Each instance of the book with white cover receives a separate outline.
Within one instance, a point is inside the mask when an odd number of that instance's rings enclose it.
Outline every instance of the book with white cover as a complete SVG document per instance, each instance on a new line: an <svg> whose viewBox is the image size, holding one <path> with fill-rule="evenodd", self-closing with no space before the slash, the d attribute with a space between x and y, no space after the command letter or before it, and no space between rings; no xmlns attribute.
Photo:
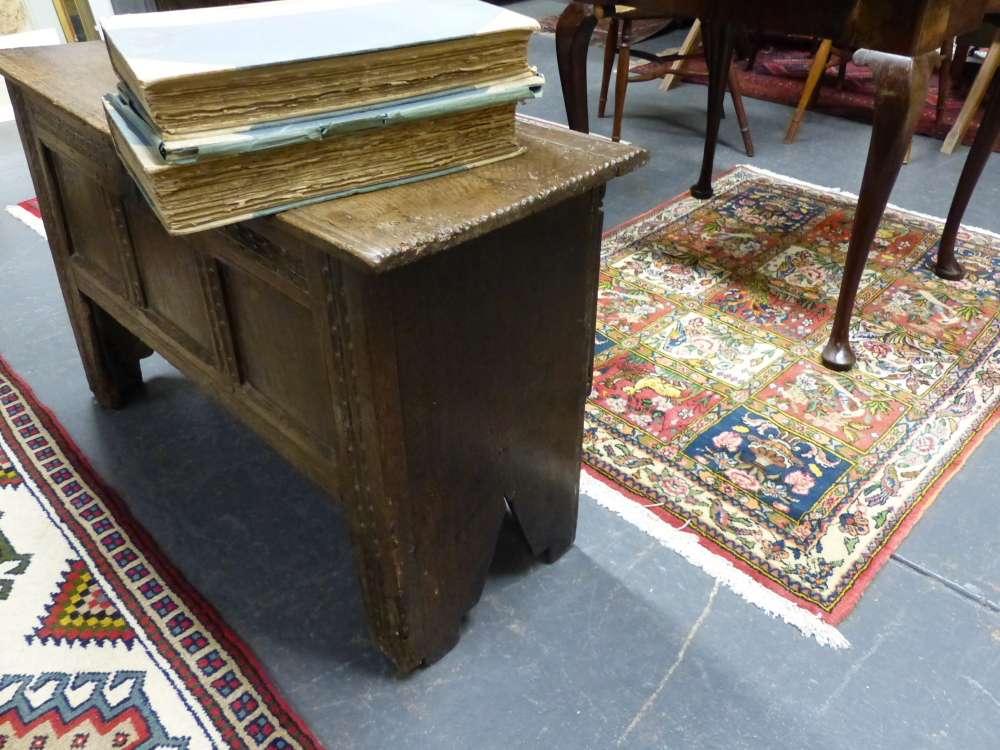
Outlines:
<svg viewBox="0 0 1000 750"><path fill-rule="evenodd" d="M275 0L268 2L111 17L101 21L115 71L141 103L158 129L165 134L189 133L321 113L534 75L527 63L527 40L539 24L532 19L478 0Z"/></svg>
<svg viewBox="0 0 1000 750"><path fill-rule="evenodd" d="M119 15L102 19L101 23L107 40L128 63L138 80L148 85L166 79L227 70L235 70L371 52L517 30L530 32L541 27L531 18L476 0L276 0L265 2L152 13Z"/></svg>

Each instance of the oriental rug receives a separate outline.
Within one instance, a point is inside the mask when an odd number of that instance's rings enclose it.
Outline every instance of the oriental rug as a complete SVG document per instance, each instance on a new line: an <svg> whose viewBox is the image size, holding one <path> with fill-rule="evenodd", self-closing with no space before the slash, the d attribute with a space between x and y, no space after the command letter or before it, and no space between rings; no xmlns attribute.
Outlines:
<svg viewBox="0 0 1000 750"><path fill-rule="evenodd" d="M855 208L854 196L810 186L747 167L739 167L716 180L717 197L703 202L685 195L608 233L604 239L593 389L586 409L584 490L731 585L738 593L831 645L848 645L833 625L843 619L910 528L995 422L1000 398L1000 236L963 228L957 251L969 274L961 283L941 280L930 271L942 222L890 206L881 225L861 285L850 337L859 362L850 373L836 373L822 367L819 354L830 333Z"/></svg>
<svg viewBox="0 0 1000 750"><path fill-rule="evenodd" d="M670 20L641 19L633 22L632 31L633 43L638 43L656 35L670 25ZM608 18L601 18L595 27L589 43L592 46L604 48L606 43L610 22ZM549 35L555 34L559 16L549 16L538 19L542 34Z"/></svg>
<svg viewBox="0 0 1000 750"><path fill-rule="evenodd" d="M125 750L236 748L267 750L316 749L319 744L274 690L254 656L162 554L119 499L97 476L56 421L0 358L0 747L5 750L108 749Z"/></svg>

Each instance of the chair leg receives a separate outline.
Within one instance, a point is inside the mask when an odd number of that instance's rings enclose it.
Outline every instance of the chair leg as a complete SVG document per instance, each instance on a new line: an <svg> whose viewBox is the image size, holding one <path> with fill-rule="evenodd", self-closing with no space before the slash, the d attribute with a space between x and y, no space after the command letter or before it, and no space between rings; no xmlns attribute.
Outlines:
<svg viewBox="0 0 1000 750"><path fill-rule="evenodd" d="M971 49L970 45L964 44L958 44L956 39L956 45L950 67L949 76L951 81L956 81L961 75Z"/></svg>
<svg viewBox="0 0 1000 750"><path fill-rule="evenodd" d="M605 45L604 67L600 95L598 111L598 117L604 117L605 113L611 75L614 64L615 57L617 52L620 20L616 18L611 18Z"/></svg>
<svg viewBox="0 0 1000 750"><path fill-rule="evenodd" d="M963 139L985 95L987 89L1000 63L1000 30L998 30L988 53L963 105L962 109L954 125L948 134L941 148L942 153L951 154Z"/></svg>
<svg viewBox="0 0 1000 750"><path fill-rule="evenodd" d="M730 95L733 103L739 125L745 148L746 153L748 157L754 157L754 148L750 131L744 107L739 79L735 63L731 63L729 71L728 78Z"/></svg>
<svg viewBox="0 0 1000 750"><path fill-rule="evenodd" d="M847 57L845 56L841 58L839 66L836 87L837 91L842 91L844 83L846 77L847 65L849 61Z"/></svg>
<svg viewBox="0 0 1000 750"><path fill-rule="evenodd" d="M693 23L684 41L679 50L679 54L684 55L689 55L694 53L701 39L701 22L697 18ZM679 73L687 67L688 60L678 60L671 64L670 71L677 71L677 73L668 73L664 78L660 86L660 90L668 91L681 84L681 76Z"/></svg>
<svg viewBox="0 0 1000 750"><path fill-rule="evenodd" d="M821 43L815 57L807 79L806 85L797 108L795 112L784 140L787 145L794 142L801 119L816 88L826 68L832 48L832 40L824 39Z"/></svg>
<svg viewBox="0 0 1000 750"><path fill-rule="evenodd" d="M629 74L631 36L632 26L632 20L623 20L620 31L618 65L615 90L615 105L612 136L614 142L620 141L624 106Z"/></svg>
<svg viewBox="0 0 1000 750"><path fill-rule="evenodd" d="M944 121L950 85L951 66L955 39L950 37L942 44L941 51L942 58L939 66L938 77L938 93L936 106L935 131L939 133Z"/></svg>

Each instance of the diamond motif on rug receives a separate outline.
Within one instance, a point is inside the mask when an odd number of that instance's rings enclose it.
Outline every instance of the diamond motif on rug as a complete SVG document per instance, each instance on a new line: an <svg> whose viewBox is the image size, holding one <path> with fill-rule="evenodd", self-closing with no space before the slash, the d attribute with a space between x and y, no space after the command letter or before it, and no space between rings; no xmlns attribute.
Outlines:
<svg viewBox="0 0 1000 750"><path fill-rule="evenodd" d="M764 586L833 624L844 617L894 548L996 419L1000 396L1000 239L986 233L962 231L957 252L970 273L962 282L942 281L931 270L942 223L892 208L885 213L861 285L850 337L859 362L850 373L834 373L821 366L820 353L829 335L853 219L854 201L836 191L823 191L741 166L715 181L716 197L705 202L684 196L607 234L604 241L593 391L587 405L584 460L589 473L648 509L645 515L697 535L700 542Z"/></svg>
<svg viewBox="0 0 1000 750"><path fill-rule="evenodd" d="M91 574L82 560L71 561L60 589L42 622L42 626L35 631L36 636L44 643L50 640L56 643L78 644L84 646L91 644L102 645L106 642L123 642L130 648L136 635L104 590Z"/></svg>
<svg viewBox="0 0 1000 750"><path fill-rule="evenodd" d="M69 748L151 750L164 747L209 750L228 747L267 750L321 750L318 743L275 690L249 650L171 564L117 496L104 485L57 422L0 357L0 470L8 481L0 490L0 749L62 750Z"/></svg>

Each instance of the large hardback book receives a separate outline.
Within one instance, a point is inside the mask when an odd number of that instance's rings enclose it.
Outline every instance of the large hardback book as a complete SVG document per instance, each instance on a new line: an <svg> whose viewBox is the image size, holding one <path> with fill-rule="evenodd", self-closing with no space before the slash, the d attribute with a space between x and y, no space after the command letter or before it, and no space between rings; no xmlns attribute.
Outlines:
<svg viewBox="0 0 1000 750"><path fill-rule="evenodd" d="M537 76L445 92L438 95L412 98L317 115L279 120L238 128L223 129L170 138L162 136L150 122L141 105L124 84L119 83L119 93L106 95L106 99L142 138L144 142L155 147L166 162L172 164L183 164L227 157L300 143L335 138L351 133L397 126L402 124L541 97L544 77Z"/></svg>
<svg viewBox="0 0 1000 750"><path fill-rule="evenodd" d="M339 133L336 137L300 140L233 155L168 161L161 150L162 142L137 118L125 114L123 102L106 98L105 105L112 137L124 164L168 232L177 235L207 229L334 198L434 177L512 157L524 152L515 135L515 102L453 111L440 116L412 119L405 118L391 127L371 127Z"/></svg>
<svg viewBox="0 0 1000 750"><path fill-rule="evenodd" d="M262 3L110 17L101 21L112 64L149 125L163 138L251 126L279 119L297 118L476 87L535 75L527 62L527 41L538 25L534 20L478 0L278 0Z"/></svg>

